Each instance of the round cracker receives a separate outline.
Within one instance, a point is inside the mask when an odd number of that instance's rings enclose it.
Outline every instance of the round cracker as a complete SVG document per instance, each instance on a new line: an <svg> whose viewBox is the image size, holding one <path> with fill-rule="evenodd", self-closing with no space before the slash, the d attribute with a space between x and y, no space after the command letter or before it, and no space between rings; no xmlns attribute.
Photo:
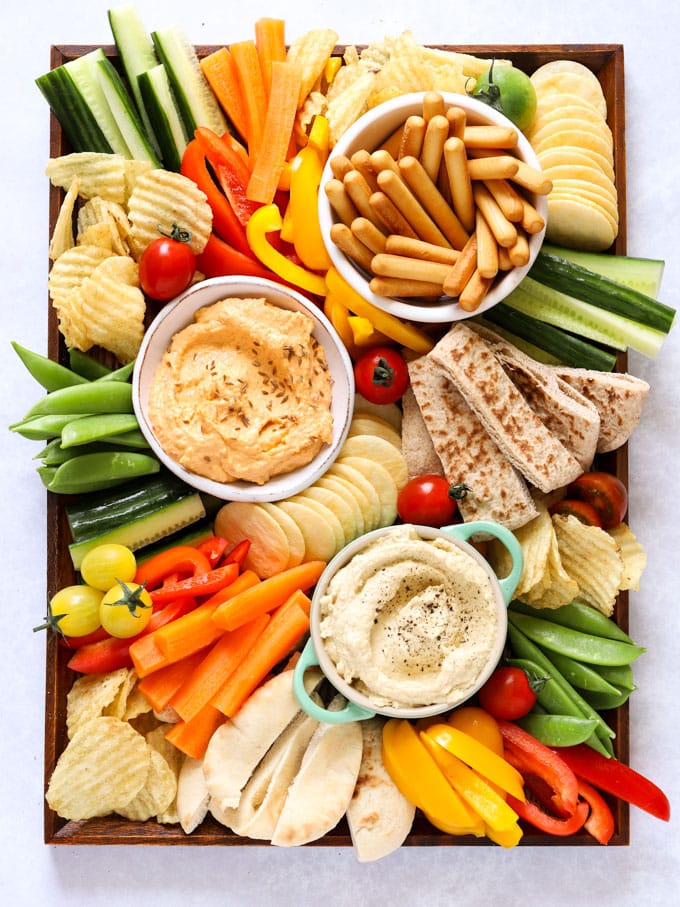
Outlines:
<svg viewBox="0 0 680 907"><path fill-rule="evenodd" d="M380 505L379 527L391 526L397 518L397 506L398 488L391 473L378 460L358 455L347 455L339 458L340 463L354 468L362 474L373 486L377 494Z"/></svg>
<svg viewBox="0 0 680 907"><path fill-rule="evenodd" d="M380 417L370 414L356 414L352 420L349 428L348 437L356 435L374 435L390 442L401 452L401 435L390 423Z"/></svg>
<svg viewBox="0 0 680 907"><path fill-rule="evenodd" d="M575 201L584 205L587 207L592 206L592 208L607 219L615 235L618 233L618 218L610 212L600 199L590 196L585 192L577 192L573 190L559 189L550 194L553 201L565 200L568 201Z"/></svg>
<svg viewBox="0 0 680 907"><path fill-rule="evenodd" d="M352 510L356 528L356 538L366 532L364 513L368 505L367 499L360 490L339 476L326 474L317 480L315 487L327 489L342 498Z"/></svg>
<svg viewBox="0 0 680 907"><path fill-rule="evenodd" d="M611 145L601 136L594 133L571 128L567 128L553 133L533 144L534 149L537 154L547 149L563 146L573 146L580 148L592 149L603 155L609 163L613 166L613 150Z"/></svg>
<svg viewBox="0 0 680 907"><path fill-rule="evenodd" d="M396 449L390 442L372 435L357 435L347 438L340 451L339 458L354 456L365 457L377 462L387 470L391 476L398 491L402 489L408 480L408 467L405 459L400 450Z"/></svg>
<svg viewBox="0 0 680 907"><path fill-rule="evenodd" d="M570 198L552 198L548 196L548 221L545 239L555 244L578 248L588 251L603 251L609 248L615 240L617 232L613 227L610 220L604 213L585 200Z"/></svg>
<svg viewBox="0 0 680 907"><path fill-rule="evenodd" d="M310 507L298 501L286 500L278 502L278 506L296 522L301 531L305 541L305 561L316 560L328 561L336 554L337 545L335 532L330 522Z"/></svg>
<svg viewBox="0 0 680 907"><path fill-rule="evenodd" d="M598 116L602 118L602 113L598 106L593 104L589 99L579 94L563 91L551 91L540 95L537 100L536 116L540 116L547 112L557 109L561 109L565 107L579 107L591 111L595 111Z"/></svg>
<svg viewBox="0 0 680 907"><path fill-rule="evenodd" d="M530 140L544 126L554 122L577 120L584 120L599 126L606 123L599 111L589 104L567 104L541 111L535 116L527 136Z"/></svg>
<svg viewBox="0 0 680 907"><path fill-rule="evenodd" d="M611 131L604 120L594 122L584 117L569 117L567 118L558 118L545 123L533 132L530 139L532 145L540 146L542 141L554 133L574 129L599 137L613 147L613 139Z"/></svg>
<svg viewBox="0 0 680 907"><path fill-rule="evenodd" d="M618 223L618 208L616 203L617 202L597 187L585 180L558 180L553 183L553 189L551 194L555 196L563 194L570 195L574 195L591 201L601 207L612 219L616 223Z"/></svg>
<svg viewBox="0 0 680 907"><path fill-rule="evenodd" d="M303 560L305 553L305 545L304 538L296 522L274 502L260 502L262 507L278 522L287 539L289 547L289 556L288 567L298 566Z"/></svg>
<svg viewBox="0 0 680 907"><path fill-rule="evenodd" d="M555 180L583 181L595 188L600 189L605 196L614 202L617 197L617 191L614 183L594 165L575 164L571 165L567 163L544 168L544 171L555 184Z"/></svg>
<svg viewBox="0 0 680 907"><path fill-rule="evenodd" d="M366 532L379 528L382 510L379 498L374 486L365 476L362 472L346 462L340 462L336 460L328 471L327 475L340 477L353 486L362 497L365 503L363 512Z"/></svg>
<svg viewBox="0 0 680 907"><path fill-rule="evenodd" d="M531 80L539 98L551 92L569 93L579 95L586 99L606 117L607 107L603 91L598 79L591 70L576 61L566 60L556 60L544 64L532 73Z"/></svg>
<svg viewBox="0 0 680 907"><path fill-rule="evenodd" d="M548 148L537 154L542 169L553 166L567 165L596 165L610 180L615 181L615 173L613 165L605 156L593 149L571 146L557 146L552 148Z"/></svg>
<svg viewBox="0 0 680 907"><path fill-rule="evenodd" d="M299 497L315 501L327 507L338 519L342 527L345 544L358 536L358 527L354 508L348 503L344 497L337 492L320 486L315 483L300 493Z"/></svg>
<svg viewBox="0 0 680 907"><path fill-rule="evenodd" d="M243 567L252 570L262 579L272 576L286 568L290 559L290 548L286 534L277 520L257 502L233 501L222 506L215 517L214 530L217 535L235 544L246 538L250 539L251 544Z"/></svg>
<svg viewBox="0 0 680 907"><path fill-rule="evenodd" d="M335 545L336 551L341 549L345 544L345 534L341 523L339 519L329 507L312 498L299 494L287 499L291 502L300 504L316 513L330 525L335 539Z"/></svg>
<svg viewBox="0 0 680 907"><path fill-rule="evenodd" d="M379 404L373 403L364 398L360 393L355 394L354 411L355 414L372 414L379 417L388 422L399 431L401 430L402 414L401 408L394 403L384 404Z"/></svg>

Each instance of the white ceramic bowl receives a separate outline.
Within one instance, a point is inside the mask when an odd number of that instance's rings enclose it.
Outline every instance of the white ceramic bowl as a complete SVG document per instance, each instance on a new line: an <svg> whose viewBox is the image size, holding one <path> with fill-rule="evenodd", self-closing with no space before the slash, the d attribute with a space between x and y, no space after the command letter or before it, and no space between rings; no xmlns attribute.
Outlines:
<svg viewBox="0 0 680 907"><path fill-rule="evenodd" d="M519 283L529 270L543 242L546 227L529 237L530 258L527 265L515 268L498 277L475 312L463 311L451 297L442 297L440 301L417 301L376 295L369 288L370 275L342 252L330 238L330 231L337 218L322 188L333 175L331 167L333 158L342 155L349 157L361 148L372 151L379 147L409 116L422 113L423 93L410 93L380 104L363 115L344 133L334 147L322 175L318 212L325 244L333 265L353 288L378 308L398 317L424 323L442 323L465 319L488 310L508 295ZM446 107L455 106L465 109L467 122L471 125L489 124L515 127L505 116L481 101L463 94L442 92ZM540 171L541 166L529 142L520 131L516 151L517 157ZM528 195L529 199L547 224L547 197Z"/></svg>
<svg viewBox="0 0 680 907"><path fill-rule="evenodd" d="M168 469L197 490L224 500L267 501L281 500L297 493L311 484L331 466L347 435L353 409L354 383L352 364L345 347L323 312L312 302L300 294L272 281L244 276L226 276L208 279L192 286L161 310L146 332L138 354L133 375L133 404L140 428L155 454ZM148 417L148 396L153 376L174 335L193 321L196 310L228 297L262 297L284 309L306 312L315 321L314 336L325 351L333 384L331 410L334 424L332 441L324 446L308 465L274 477L262 485L241 481L221 483L190 472L167 454L157 440Z"/></svg>

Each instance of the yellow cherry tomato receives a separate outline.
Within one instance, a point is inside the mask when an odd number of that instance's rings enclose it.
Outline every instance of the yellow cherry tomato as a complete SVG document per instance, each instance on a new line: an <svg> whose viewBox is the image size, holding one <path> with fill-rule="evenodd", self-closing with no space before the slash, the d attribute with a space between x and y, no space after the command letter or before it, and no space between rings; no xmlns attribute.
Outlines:
<svg viewBox="0 0 680 907"><path fill-rule="evenodd" d="M50 600L46 624L36 630L51 627L66 636L80 637L85 636L97 630L100 625L99 609L103 595L101 591L84 584L77 584L64 587L57 592Z"/></svg>
<svg viewBox="0 0 680 907"><path fill-rule="evenodd" d="M133 582L129 583L120 582L116 584L104 594L100 607L100 615L101 623L105 630L113 636L120 638L128 638L136 635L144 630L152 616L153 608L151 596L142 585Z"/></svg>
<svg viewBox="0 0 680 907"><path fill-rule="evenodd" d="M134 579L137 569L136 558L132 551L124 545L112 543L105 543L97 546L88 551L81 562L80 573L85 583L106 593L117 582L130 582Z"/></svg>

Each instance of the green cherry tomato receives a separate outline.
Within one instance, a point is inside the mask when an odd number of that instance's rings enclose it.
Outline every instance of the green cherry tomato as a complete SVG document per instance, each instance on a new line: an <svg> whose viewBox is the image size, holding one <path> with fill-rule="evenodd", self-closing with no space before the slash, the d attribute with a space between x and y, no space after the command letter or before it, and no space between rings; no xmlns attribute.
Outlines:
<svg viewBox="0 0 680 907"><path fill-rule="evenodd" d="M148 624L153 612L152 598L143 586L133 582L129 583L119 582L105 593L101 601L99 614L102 626L112 636L119 638L129 638L142 632Z"/></svg>
<svg viewBox="0 0 680 907"><path fill-rule="evenodd" d="M536 111L537 101L535 88L528 75L517 67L505 64L498 64L494 61L486 72L481 74L475 84L472 95L502 113L512 121L519 130L526 131L533 121Z"/></svg>
<svg viewBox="0 0 680 907"><path fill-rule="evenodd" d="M132 551L124 545L108 543L97 546L89 551L83 558L80 570L83 580L89 585L104 592L108 591L119 581L128 583L134 579L137 568L136 559Z"/></svg>
<svg viewBox="0 0 680 907"><path fill-rule="evenodd" d="M81 637L94 632L100 625L99 609L103 595L101 591L84 584L77 584L62 588L50 600L46 625L34 629L42 629L49 626L66 636Z"/></svg>

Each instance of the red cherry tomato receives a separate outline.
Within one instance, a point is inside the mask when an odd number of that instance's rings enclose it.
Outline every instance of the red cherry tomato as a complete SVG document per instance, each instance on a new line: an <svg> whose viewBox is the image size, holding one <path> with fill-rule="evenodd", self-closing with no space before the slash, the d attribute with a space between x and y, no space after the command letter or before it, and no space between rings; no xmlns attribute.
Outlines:
<svg viewBox="0 0 680 907"><path fill-rule="evenodd" d="M525 716L531 709L536 701L536 695L524 670L515 667L505 666L496 669L480 690L478 695L480 706L495 718L499 719L512 720Z"/></svg>
<svg viewBox="0 0 680 907"><path fill-rule="evenodd" d="M155 300L165 302L175 297L189 286L194 276L196 268L196 257L189 244L190 235L175 226L170 236L163 235L149 244L142 254L139 264L139 277L141 287L145 294Z"/></svg>
<svg viewBox="0 0 680 907"><path fill-rule="evenodd" d="M368 349L357 358L354 367L355 381L358 392L369 401L378 404L393 403L400 399L408 387L409 381L408 369L405 361L401 354L396 349L386 346L377 346Z"/></svg>
<svg viewBox="0 0 680 907"><path fill-rule="evenodd" d="M605 530L613 528L621 523L626 513L628 506L628 495L625 485L615 476L605 472L592 471L584 474L577 479L568 487L567 496L588 502L599 514L602 526Z"/></svg>
<svg viewBox="0 0 680 907"><path fill-rule="evenodd" d="M594 526L602 528L602 520L600 515L593 505L586 501L574 498L566 498L549 507L550 514L561 514L574 516L587 525Z"/></svg>
<svg viewBox="0 0 680 907"><path fill-rule="evenodd" d="M433 474L415 477L405 484L398 495L397 508L400 518L405 522L435 527L439 527L450 524L455 519L458 508L457 501L465 495L467 488L463 485L452 486L443 476Z"/></svg>

